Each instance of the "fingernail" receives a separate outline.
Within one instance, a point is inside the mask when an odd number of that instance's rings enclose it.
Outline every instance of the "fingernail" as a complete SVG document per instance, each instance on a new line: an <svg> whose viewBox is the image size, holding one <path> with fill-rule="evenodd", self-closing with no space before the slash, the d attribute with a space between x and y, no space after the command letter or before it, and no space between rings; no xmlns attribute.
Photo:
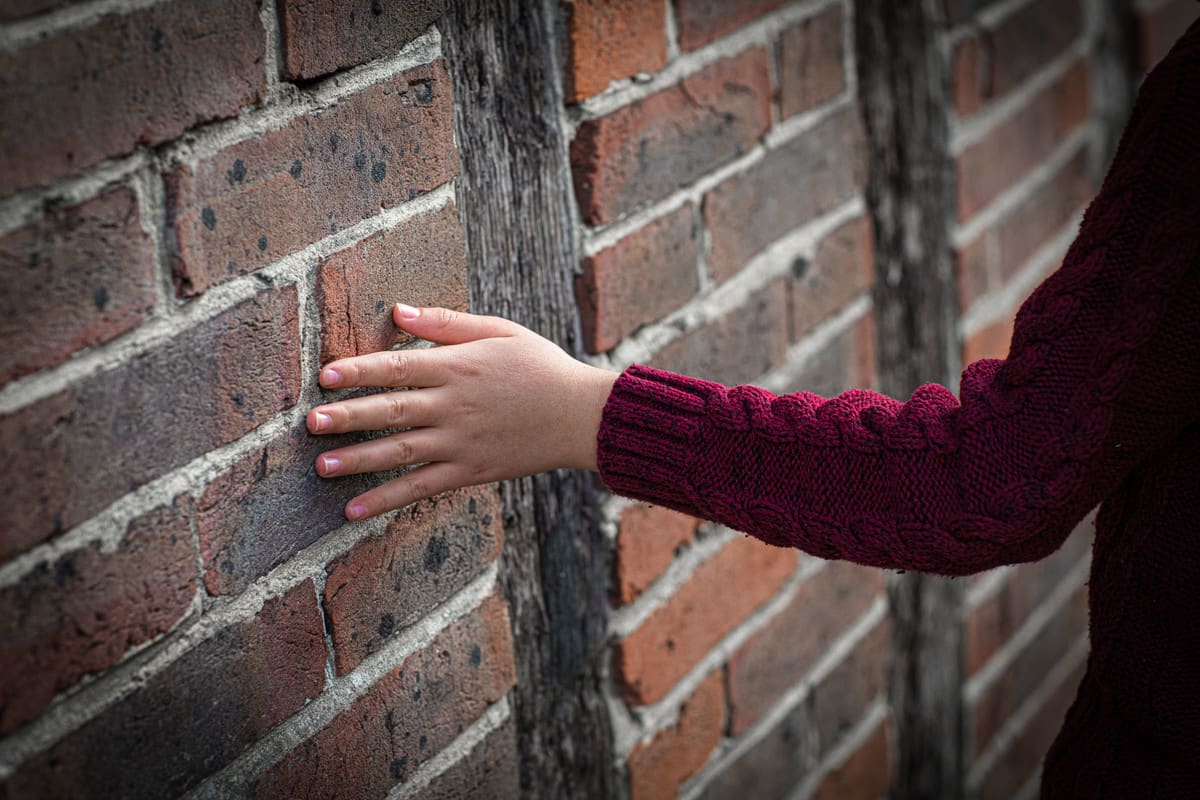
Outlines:
<svg viewBox="0 0 1200 800"><path fill-rule="evenodd" d="M401 303L396 303L397 314L403 319L411 320L419 317L420 313L420 309Z"/></svg>
<svg viewBox="0 0 1200 800"><path fill-rule="evenodd" d="M327 456L323 458L324 469L326 473L331 473L340 470L342 466L342 462L335 457Z"/></svg>
<svg viewBox="0 0 1200 800"><path fill-rule="evenodd" d="M356 520L362 518L366 513L366 509L365 505L355 503L347 509L347 515L350 520Z"/></svg>
<svg viewBox="0 0 1200 800"><path fill-rule="evenodd" d="M325 413L319 412L314 413L314 430L319 432L328 429L331 424L331 417Z"/></svg>
<svg viewBox="0 0 1200 800"><path fill-rule="evenodd" d="M335 370L331 368L327 368L322 372L321 381L326 385L336 385L340 379L340 374Z"/></svg>

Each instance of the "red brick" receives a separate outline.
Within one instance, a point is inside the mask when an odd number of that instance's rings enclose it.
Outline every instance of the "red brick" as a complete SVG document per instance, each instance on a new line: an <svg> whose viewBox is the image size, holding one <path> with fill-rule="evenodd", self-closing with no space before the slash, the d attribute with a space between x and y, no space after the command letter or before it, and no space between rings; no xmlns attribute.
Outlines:
<svg viewBox="0 0 1200 800"><path fill-rule="evenodd" d="M515 800L521 796L515 721L511 716L501 727L491 733L471 751L448 769L437 776L425 787L411 796L411 800Z"/></svg>
<svg viewBox="0 0 1200 800"><path fill-rule="evenodd" d="M401 301L418 306L439 306L467 311L465 244L457 210L452 204L438 210L410 219L397 228L381 231L354 245L323 259L318 270L317 285L322 327L322 362L388 349L399 343L411 343L414 337L402 333L394 324L391 312L394 302Z"/></svg>
<svg viewBox="0 0 1200 800"><path fill-rule="evenodd" d="M1016 658L999 673L978 698L967 710L973 745L973 753L978 754L984 751L1004 722L1014 714L1028 696L1035 691L1045 677L1078 641L1087 634L1087 587L1078 590L1065 605L1055 612L1051 620Z"/></svg>
<svg viewBox="0 0 1200 800"><path fill-rule="evenodd" d="M677 210L655 220L612 245L582 260L582 273L575 280L575 293L580 310L585 344L588 352L597 353L611 349L623 338L641 326L659 319L695 295L699 289L698 259L700 243L692 204L685 204Z"/></svg>
<svg viewBox="0 0 1200 800"><path fill-rule="evenodd" d="M716 670L708 676L684 702L679 709L677 723L656 733L650 741L639 743L628 756L628 769L631 800L667 800L678 796L681 785L705 764L721 738L725 720L725 701L721 670Z"/></svg>
<svg viewBox="0 0 1200 800"><path fill-rule="evenodd" d="M409 656L310 739L300 744L258 780L251 793L256 798L330 797L381 798L429 758L440 751L515 684L509 621L503 601L494 596L468 615L454 622L424 649Z"/></svg>
<svg viewBox="0 0 1200 800"><path fill-rule="evenodd" d="M1009 800L1040 770L1046 754L1062 726L1069 708L1074 700L1085 669L1085 664L1081 663L1054 691L1049 699L1035 714L1033 718L1008 749L993 765L984 778L977 795L980 800Z"/></svg>
<svg viewBox="0 0 1200 800"><path fill-rule="evenodd" d="M1085 62L1076 62L1054 83L1037 94L1018 112L996 126L981 139L968 147L956 159L956 168L959 220L964 221L972 217L1046 158L1069 132L1085 120L1089 112L1089 71Z"/></svg>
<svg viewBox="0 0 1200 800"><path fill-rule="evenodd" d="M325 648L314 584L307 579L283 596L266 601L261 611L253 618L220 631L185 654L101 714L22 766L6 786L13 797L146 800L178 796L234 759L242 751L321 692L324 680Z"/></svg>
<svg viewBox="0 0 1200 800"><path fill-rule="evenodd" d="M841 5L834 5L784 30L779 39L779 87L781 115L786 118L814 107L840 94L846 87L843 59L843 22Z"/></svg>
<svg viewBox="0 0 1200 800"><path fill-rule="evenodd" d="M265 86L262 62L265 37L259 22L257 4L235 0L183 0L175 3L104 16L89 27L63 30L33 41L18 50L0 56L0 149L6 155L0 167L0 194L53 181L108 158L131 152L138 145L155 145L174 138L195 124L235 116L241 106L260 101Z"/></svg>
<svg viewBox="0 0 1200 800"><path fill-rule="evenodd" d="M125 186L77 205L51 211L45 218L0 237L0 267L6 276L4 293L0 300L0 338L6 343L0 358L0 383L61 362L78 349L101 344L137 326L152 313L156 297L154 260L150 241L140 225L136 196Z"/></svg>
<svg viewBox="0 0 1200 800"><path fill-rule="evenodd" d="M811 264L799 261L794 264L791 292L793 339L809 332L819 323L873 285L874 281L873 239L870 222L863 216L840 226L823 239Z"/></svg>
<svg viewBox="0 0 1200 800"><path fill-rule="evenodd" d="M990 78L986 66L988 58L985 41L978 34L968 34L955 45L951 58L951 70L952 92L955 110L960 117L968 116L983 106L984 98L992 94L989 84Z"/></svg>
<svg viewBox="0 0 1200 800"><path fill-rule="evenodd" d="M797 564L797 551L773 547L745 536L737 536L726 544L718 553L699 566L674 595L648 617L637 630L616 645L614 669L618 684L626 699L638 705L657 702L718 642L748 615L775 594L795 571Z"/></svg>
<svg viewBox="0 0 1200 800"><path fill-rule="evenodd" d="M1083 12L1081 0L1055 0L1048 2L1027 3L1001 20L994 28L987 32L990 78L987 85L990 91L984 98L990 100L1008 93L1070 47L1083 34Z"/></svg>
<svg viewBox="0 0 1200 800"><path fill-rule="evenodd" d="M1167 0L1148 7L1136 6L1139 65L1147 72L1164 57L1172 45L1181 37L1184 32L1200 15L1200 10L1192 0Z"/></svg>
<svg viewBox="0 0 1200 800"><path fill-rule="evenodd" d="M784 610L753 636L730 658L729 670L730 735L737 735L749 728L776 705L780 696L802 679L830 646L852 623L863 615L883 589L883 572L843 562L831 562L826 568L800 585L793 599Z"/></svg>
<svg viewBox="0 0 1200 800"><path fill-rule="evenodd" d="M861 126L855 108L847 107L828 117L811 130L785 145L768 153L764 159L744 172L729 178L707 195L704 204L704 217L711 234L710 264L719 279L732 275L752 257L780 237L816 216L854 197L866 181Z"/></svg>
<svg viewBox="0 0 1200 800"><path fill-rule="evenodd" d="M564 6L567 50L564 90L568 102L576 102L603 92L612 81L630 77L641 72L656 72L666 64L667 57L665 23L666 14L664 0L577 0Z"/></svg>
<svg viewBox="0 0 1200 800"><path fill-rule="evenodd" d="M498 557L504 540L498 498L493 487L474 487L426 500L402 510L383 535L364 540L327 566L324 606L334 648L336 669L340 675L353 669L395 633L403 630L461 589Z"/></svg>
<svg viewBox="0 0 1200 800"><path fill-rule="evenodd" d="M187 502L155 509L131 522L115 553L105 554L97 541L35 569L14 586L0 590L0 607L9 610L0 620L0 733L6 734L40 714L57 694L73 685L83 676L116 665L128 650L169 630L185 613L196 593L196 567L189 521L190 511Z"/></svg>
<svg viewBox="0 0 1200 800"><path fill-rule="evenodd" d="M570 148L575 190L585 222L590 225L604 224L639 206L664 197L749 149L769 127L771 94L766 50L754 46L733 57L718 61L672 86L605 116L581 123Z"/></svg>
<svg viewBox="0 0 1200 800"><path fill-rule="evenodd" d="M787 0L740 0L736 3L725 0L676 0L676 10L680 47L685 50L691 50L708 43L784 5Z"/></svg>
<svg viewBox="0 0 1200 800"><path fill-rule="evenodd" d="M622 605L631 602L660 577L673 560L677 551L693 542L699 520L669 509L643 504L638 504L624 510L621 515L617 538L614 563L615 581L615 601Z"/></svg>
<svg viewBox="0 0 1200 800"><path fill-rule="evenodd" d="M289 286L260 293L107 371L95 373L59 393L0 418L0 442L5 452L24 454L21 459L6 459L0 469L0 559L6 559L92 516L117 498L217 447L233 441L294 404L299 394L300 369L297 292Z"/></svg>
<svg viewBox="0 0 1200 800"><path fill-rule="evenodd" d="M894 782L894 762L891 732L888 720L880 722L860 745L840 763L830 768L811 796L809 800L843 800L847 798L878 798L887 796Z"/></svg>
<svg viewBox="0 0 1200 800"><path fill-rule="evenodd" d="M169 235L176 284L180 295L193 295L237 275L248 273L372 216L443 184L457 173L459 164L453 141L454 124L450 81L442 61L413 68L386 82L369 87L327 109L295 119L278 129L233 145L166 175Z"/></svg>
<svg viewBox="0 0 1200 800"><path fill-rule="evenodd" d="M1014 312L997 321L989 324L966 337L963 346L963 363L968 365L977 360L985 358L1002 359L1007 357L1012 337L1015 309Z"/></svg>
<svg viewBox="0 0 1200 800"><path fill-rule="evenodd" d="M828 344L804 363L785 387L786 391L805 391L830 398L850 388L873 388L876 384L875 357L875 330L873 313L868 313L832 338Z"/></svg>
<svg viewBox="0 0 1200 800"><path fill-rule="evenodd" d="M444 3L440 0L408 0L402 3L389 3L376 0L282 0L279 10L280 29L283 59L282 71L285 78L306 80L367 62L393 53L423 33L441 14Z"/></svg>
<svg viewBox="0 0 1200 800"><path fill-rule="evenodd" d="M743 305L708 325L686 334L659 352L650 362L652 366L727 384L750 382L783 363L789 344L789 322L787 296L787 279L780 279L749 297Z"/></svg>

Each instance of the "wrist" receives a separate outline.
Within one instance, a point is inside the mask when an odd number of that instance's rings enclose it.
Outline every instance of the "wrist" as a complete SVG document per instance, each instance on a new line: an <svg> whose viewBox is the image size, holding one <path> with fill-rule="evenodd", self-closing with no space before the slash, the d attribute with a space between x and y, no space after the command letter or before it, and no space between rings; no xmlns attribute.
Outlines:
<svg viewBox="0 0 1200 800"><path fill-rule="evenodd" d="M586 365L580 365L584 367L583 378L579 383L576 443L575 450L576 456L571 466L594 471L598 470L597 453L598 434L603 411L619 373Z"/></svg>

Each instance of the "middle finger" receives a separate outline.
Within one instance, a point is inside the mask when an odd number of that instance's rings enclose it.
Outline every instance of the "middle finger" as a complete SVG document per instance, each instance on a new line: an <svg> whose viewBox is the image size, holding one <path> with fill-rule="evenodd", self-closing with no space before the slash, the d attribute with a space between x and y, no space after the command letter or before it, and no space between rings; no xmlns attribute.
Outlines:
<svg viewBox="0 0 1200 800"><path fill-rule="evenodd" d="M309 412L306 420L309 432L321 434L417 427L432 425L437 421L437 398L433 395L437 390L421 389L387 392L340 401L316 407Z"/></svg>

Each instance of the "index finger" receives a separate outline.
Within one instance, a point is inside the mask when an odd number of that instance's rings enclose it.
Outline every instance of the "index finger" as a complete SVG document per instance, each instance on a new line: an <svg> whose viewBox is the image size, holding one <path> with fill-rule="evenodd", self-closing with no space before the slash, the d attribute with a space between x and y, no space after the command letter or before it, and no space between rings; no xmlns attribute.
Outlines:
<svg viewBox="0 0 1200 800"><path fill-rule="evenodd" d="M386 387L431 387L443 385L447 373L444 356L439 353L437 348L414 350L386 351L332 361L321 370L319 381L323 388Z"/></svg>

